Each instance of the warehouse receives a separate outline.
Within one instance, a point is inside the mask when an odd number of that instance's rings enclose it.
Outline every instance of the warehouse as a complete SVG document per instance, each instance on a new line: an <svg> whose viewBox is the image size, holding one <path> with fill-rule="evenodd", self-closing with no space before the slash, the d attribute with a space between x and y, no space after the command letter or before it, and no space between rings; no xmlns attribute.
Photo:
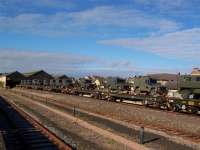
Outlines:
<svg viewBox="0 0 200 150"><path fill-rule="evenodd" d="M0 75L0 87L4 87L3 88L7 87L12 88L21 83L19 82L25 78L25 77L24 75L17 71L9 73L4 73Z"/></svg>
<svg viewBox="0 0 200 150"><path fill-rule="evenodd" d="M32 72L26 73L24 73L24 76L27 77L23 80L21 82L22 85L44 85L48 86L50 84L50 80L54 78L49 74L42 70L39 71Z"/></svg>

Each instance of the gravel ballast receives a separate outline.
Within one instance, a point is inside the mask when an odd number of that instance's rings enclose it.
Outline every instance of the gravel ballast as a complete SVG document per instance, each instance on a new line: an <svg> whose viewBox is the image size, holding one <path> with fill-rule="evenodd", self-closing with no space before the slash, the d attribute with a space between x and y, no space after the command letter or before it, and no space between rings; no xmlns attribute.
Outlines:
<svg viewBox="0 0 200 150"><path fill-rule="evenodd" d="M83 118L89 122L108 130L112 130L111 131L126 137L126 138L130 139L137 140L138 131L134 131L133 129L123 126L119 124L114 123L107 120L104 120L97 118L89 116L88 115L77 111L80 118L81 116L82 120ZM178 149L182 150L193 149L183 145L181 147L181 144L177 144L160 136L150 133L146 133L146 141L145 145L154 149L161 149L165 150L170 149ZM74 110L63 106L63 110L64 108L66 112L72 114ZM63 105L63 101L58 101L56 102L58 103L62 103ZM59 110L62 108L60 107L58 108L54 108ZM34 100L38 100L41 98L37 98ZM43 98L43 103L45 103L45 102ZM50 99L45 99L45 100L49 100ZM33 93L36 94L38 93ZM39 95L41 96L40 93ZM59 94L54 94L57 95ZM52 102L52 99L51 100Z"/></svg>
<svg viewBox="0 0 200 150"><path fill-rule="evenodd" d="M200 117L196 116L182 114L152 109L146 108L140 106L130 105L123 105L119 103L110 102L99 100L83 97L53 93L47 92L42 92L26 90L22 90L16 89L19 91L27 93L28 92L48 99L49 100L55 100L69 106L80 108L84 110L102 115L112 118L124 121L131 123L143 123L157 126L162 127L168 129L176 129L177 131L181 131L186 133L190 133L195 135L200 136Z"/></svg>
<svg viewBox="0 0 200 150"><path fill-rule="evenodd" d="M90 130L81 127L75 122L71 122L71 121L43 108L30 102L30 101L23 100L20 98L15 97L11 96L6 97L11 100L16 104L22 108L38 118L42 123L46 125L53 130L56 130L57 134L61 133L63 134L59 136L61 136L65 135L65 139L71 143L69 144L75 144L79 150L89 150L87 149L94 150L100 150L104 149L115 150L129 150L129 148L122 144L118 143L111 139L107 138L104 137L95 133Z"/></svg>

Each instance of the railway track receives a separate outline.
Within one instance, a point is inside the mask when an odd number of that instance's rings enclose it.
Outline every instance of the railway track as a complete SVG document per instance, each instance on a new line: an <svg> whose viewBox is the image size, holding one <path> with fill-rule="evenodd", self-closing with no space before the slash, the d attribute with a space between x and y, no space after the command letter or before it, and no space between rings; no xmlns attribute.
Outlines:
<svg viewBox="0 0 200 150"><path fill-rule="evenodd" d="M134 101L128 100L117 100L113 101L108 101L111 103L120 103L122 105L130 105L135 106L146 109L153 109L160 112L164 111L169 114L181 116L182 115L187 115L191 117L194 117L195 118L200 116L200 114L196 114L180 111L180 112L169 110L156 107L151 106L147 106L140 104L136 104L132 102ZM23 96L24 94L25 93L18 91L12 91L17 94L17 93L21 93ZM40 90L36 90L42 93L43 92L45 91ZM54 99L48 98L48 100L50 100L54 101ZM62 94L60 93L53 93L57 95ZM81 97L77 95L72 95L74 96ZM40 98L43 96L37 96ZM80 96L82 97L84 98L85 96ZM30 96L32 95L29 92ZM91 97L86 97L89 98ZM106 101L108 100L103 100ZM66 95L65 93L64 95ZM34 96L36 96L35 94ZM44 96L43 98L45 98Z"/></svg>
<svg viewBox="0 0 200 150"><path fill-rule="evenodd" d="M199 143L200 141L200 136L195 135L183 132L176 129L163 127L156 125L156 126L153 124L146 124L142 122L135 120L135 124L139 125L140 126L144 126L151 129L162 131L169 134L170 135L183 137L192 141L195 142ZM55 100L50 98L48 98L48 100L41 96L36 95L28 94L21 93L22 96L28 97L35 100L39 101L41 100L44 102L42 103L50 104L55 106L59 109L67 109L62 106L66 104L60 102L59 103ZM168 113L174 115L186 115L181 113L176 112L165 111ZM199 117L193 114L187 114L194 118L198 118ZM125 103L121 103L119 104L128 105ZM158 109L157 109L158 112L163 111ZM141 108L146 106L140 106ZM72 111L73 113L73 109L72 107ZM132 104L127 104L130 105ZM147 108L150 109L152 108Z"/></svg>
<svg viewBox="0 0 200 150"><path fill-rule="evenodd" d="M20 109L14 104L11 103L0 97L0 102L1 120L0 131L2 135L4 140L4 144L7 150L72 150L75 148L73 148L62 140L32 117L25 112Z"/></svg>
<svg viewBox="0 0 200 150"><path fill-rule="evenodd" d="M162 112L160 111L165 111L167 113L177 115L181 115L179 116L183 115L187 115L191 117L191 116L194 117L199 117L200 115L200 114L196 114L182 111L177 111L169 110L165 108L162 108L149 105L151 106L148 106L138 103L138 101L130 100L123 100L117 99L113 101L108 101L111 103L120 103L122 105L132 105L143 108L148 109L152 109ZM76 96L78 95L73 95ZM79 95L78 97L80 97ZM84 97L83 95L82 97ZM105 101L107 101L106 99Z"/></svg>
<svg viewBox="0 0 200 150"><path fill-rule="evenodd" d="M148 109L153 109L160 112L165 111L165 113L166 113L178 116L186 115L191 117L198 118L200 115L200 114L196 114L185 112L181 111L183 112L178 112L171 110L164 109L156 107L150 106L139 105L137 104L125 102L118 101L114 101L114 103L120 103L122 105L132 105L145 109L143 108Z"/></svg>

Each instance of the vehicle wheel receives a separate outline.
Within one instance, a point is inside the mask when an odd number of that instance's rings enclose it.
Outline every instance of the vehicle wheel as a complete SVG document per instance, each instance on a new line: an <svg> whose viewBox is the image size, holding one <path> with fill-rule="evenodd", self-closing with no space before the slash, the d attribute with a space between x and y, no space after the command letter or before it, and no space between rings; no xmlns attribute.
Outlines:
<svg viewBox="0 0 200 150"><path fill-rule="evenodd" d="M166 106L168 111L172 111L173 110L173 106L172 105L168 103L167 106Z"/></svg>
<svg viewBox="0 0 200 150"><path fill-rule="evenodd" d="M140 95L140 88L138 86L134 91L134 93L138 95L139 93Z"/></svg>
<svg viewBox="0 0 200 150"><path fill-rule="evenodd" d="M176 112L180 112L181 108L182 107L177 104L173 106L173 111Z"/></svg>
<svg viewBox="0 0 200 150"><path fill-rule="evenodd" d="M195 114L198 112L198 109L197 109L193 107L188 107L187 110L188 113Z"/></svg>
<svg viewBox="0 0 200 150"><path fill-rule="evenodd" d="M149 106L148 101L149 100L144 100L143 102L143 106L144 104L147 108Z"/></svg>
<svg viewBox="0 0 200 150"><path fill-rule="evenodd" d="M191 93L191 91L189 90L181 90L180 92L182 97L184 98L182 99L188 99Z"/></svg>
<svg viewBox="0 0 200 150"><path fill-rule="evenodd" d="M150 95L155 95L156 93L155 87L154 89L153 87L150 91Z"/></svg>
<svg viewBox="0 0 200 150"><path fill-rule="evenodd" d="M112 97L110 97L109 96L108 101L114 102L116 100Z"/></svg>

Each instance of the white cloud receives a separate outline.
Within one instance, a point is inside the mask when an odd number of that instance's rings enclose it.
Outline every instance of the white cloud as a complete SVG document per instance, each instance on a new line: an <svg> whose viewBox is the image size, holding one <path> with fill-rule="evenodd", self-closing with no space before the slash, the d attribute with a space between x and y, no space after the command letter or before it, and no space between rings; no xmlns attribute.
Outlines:
<svg viewBox="0 0 200 150"><path fill-rule="evenodd" d="M194 29L182 30L184 31L179 31L172 33L165 34L160 36L155 36L143 38L136 38L120 39L116 39L100 41L98 43L109 45L115 45L124 47L136 50L140 50L153 53L164 57L173 58L178 58L190 60L193 59L199 60L200 52L200 28L192 28Z"/></svg>
<svg viewBox="0 0 200 150"><path fill-rule="evenodd" d="M2 49L1 47L0 52L1 52L0 59L0 71L4 71L2 72L9 71L17 70L22 71L29 71L41 69L44 69L48 71L61 73L69 71L74 71L83 69L88 66L90 65L88 64L96 63L96 58L90 57L91 56L78 55L63 53L61 53L57 52L57 53L33 51L24 51L12 49Z"/></svg>
<svg viewBox="0 0 200 150"><path fill-rule="evenodd" d="M49 15L37 14L23 14L13 17L1 17L0 15L0 29L1 31L12 32L23 33L42 34L46 35L51 34L64 34L71 31L68 29L69 25L68 26L67 22L69 19L67 18L62 14Z"/></svg>
<svg viewBox="0 0 200 150"><path fill-rule="evenodd" d="M11 72L15 70L21 71L22 72L26 72L43 69L51 73L65 73L71 75L79 75L77 76L86 75L102 75L106 76L108 75L123 76L136 72L137 67L136 69L129 61L125 60L120 60L116 61L112 60L107 60L90 56L64 53L59 52L55 53L51 52L31 51L20 50L12 49L6 49L0 48L0 72Z"/></svg>
<svg viewBox="0 0 200 150"><path fill-rule="evenodd" d="M173 0L175 1L169 0L132 0L135 2L139 4L143 4L141 5L152 7L152 6L155 7L159 8L161 10L170 10L179 9L184 7L188 4L188 0Z"/></svg>
<svg viewBox="0 0 200 150"><path fill-rule="evenodd" d="M62 9L66 9L73 8L75 7L75 3L71 0L0 0L0 5L2 5L5 9L12 8L14 12L15 11L18 12L31 11L28 9L33 8L45 8ZM23 7L18 7L21 6Z"/></svg>
<svg viewBox="0 0 200 150"><path fill-rule="evenodd" d="M181 27L180 26L179 24L173 21L165 19L159 19L155 18L135 9L128 9L116 7L109 7L103 6L105 7L96 7L96 8L80 12L76 12L71 14L70 15L75 23L85 24L104 25L108 25L124 27L135 28L135 27L140 28L155 29L163 31L172 31L176 30Z"/></svg>
<svg viewBox="0 0 200 150"><path fill-rule="evenodd" d="M191 19L199 20L200 16L198 12L199 12L200 9L198 0L133 0L133 3L139 5L145 10L153 14L170 17L175 18L178 20L185 20L189 21Z"/></svg>
<svg viewBox="0 0 200 150"><path fill-rule="evenodd" d="M33 51L29 51L10 49L6 49L0 48L1 55L0 56L0 72L11 72L17 70L22 72L26 72L38 70L42 69L50 73L56 74L60 74L64 73L71 76L97 75L108 76L121 76L125 77L144 74L148 73L163 72L173 72L171 73L185 72L185 67L181 68L162 68L162 66L157 68L155 67L147 67L145 68L141 66L136 66L130 61L122 59L116 60L111 60L82 55L77 55L59 52L55 53L49 52Z"/></svg>
<svg viewBox="0 0 200 150"><path fill-rule="evenodd" d="M40 14L22 14L12 17L4 16L0 16L0 31L9 32L27 33L47 35L62 35L79 33L79 34L87 32L91 32L90 28L94 27L98 27L102 28L106 27L111 28L116 27L120 28L145 29L161 32L161 33L174 31L180 28L180 24L170 20L164 19L158 19L147 15L137 10L121 8L117 7L97 7L95 8L78 12L71 12L69 13L65 12L61 12L54 14L50 15Z"/></svg>

